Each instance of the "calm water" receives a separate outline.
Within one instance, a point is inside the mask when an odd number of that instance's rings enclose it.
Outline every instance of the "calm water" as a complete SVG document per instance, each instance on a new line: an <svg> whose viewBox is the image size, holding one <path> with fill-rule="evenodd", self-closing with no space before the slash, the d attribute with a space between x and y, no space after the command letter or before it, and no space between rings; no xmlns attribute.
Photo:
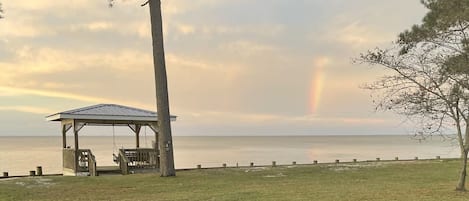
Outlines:
<svg viewBox="0 0 469 201"><path fill-rule="evenodd" d="M247 165L251 162L258 164L271 164L271 161L277 161L277 164L289 164L293 161L300 163L310 163L314 160L321 162L332 162L336 159L343 161L350 161L355 158L359 160L371 160L379 157L383 159L393 159L397 156L403 159L411 159L417 156L421 158L432 158L436 156L447 157L458 157L459 153L457 146L454 142L444 140L437 138L420 142L412 139L407 136L319 136L297 137L174 137L175 161L176 168L189 168L201 164L205 167L212 167L219 166L223 163L230 165ZM0 172L8 172L12 175L26 175L38 165L43 166L44 172L48 174L53 173L61 173L62 159L61 151L62 141L61 137L0 137ZM112 154L120 147L130 148L135 147L135 139L131 137L97 137L81 136L79 148L90 148L97 159L98 166L114 165L112 159ZM152 137L141 137L141 147L151 147ZM69 138L67 144L73 144L73 139Z"/></svg>

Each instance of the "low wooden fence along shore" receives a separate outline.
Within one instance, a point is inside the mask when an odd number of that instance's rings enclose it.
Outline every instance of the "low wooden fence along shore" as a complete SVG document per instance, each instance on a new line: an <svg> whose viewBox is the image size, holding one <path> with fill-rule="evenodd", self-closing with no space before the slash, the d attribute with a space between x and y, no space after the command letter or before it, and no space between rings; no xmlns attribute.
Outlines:
<svg viewBox="0 0 469 201"><path fill-rule="evenodd" d="M36 170L33 170L29 171L29 175L9 175L9 172L3 172L1 176L0 175L0 179L11 178L18 178L27 177L44 176L63 176L63 174L43 174L43 171L42 166L38 166L37 165Z"/></svg>
<svg viewBox="0 0 469 201"><path fill-rule="evenodd" d="M317 160L312 161L312 163L304 163L300 164L295 161L289 164L279 164L275 161L268 165L264 164L256 164L253 162L249 162L251 163L245 165L241 165L238 163L230 166L226 163L222 163L217 167L202 167L201 163L192 168L181 168L176 171L186 171L202 169L212 169L235 168L243 168L266 167L283 167L299 165L300 166L313 165L311 166L318 165L323 165L354 164L374 162L391 162L422 161L447 160L459 160L459 158L441 158L439 155L434 158L430 158L422 159L415 157L412 159L403 159L396 157L391 160L384 160L380 158L377 158L373 160L361 160L353 159L350 161L345 161L335 160L335 162L320 162ZM7 172L3 172L1 176L0 174L0 179L13 178L31 177L44 176L63 176L63 174L43 174L43 170L41 166L37 166L35 170L31 170L28 175L11 175Z"/></svg>
<svg viewBox="0 0 469 201"><path fill-rule="evenodd" d="M233 168L242 168L265 167L285 167L299 165L297 166L320 165L327 165L350 164L368 163L373 162L399 162L420 161L424 161L447 160L459 160L459 158L442 158L439 156L434 157L436 158L431 158L419 159L417 156L412 159L400 159L398 156L391 160L384 160L380 158L376 158L375 160L361 160L354 159L350 161L345 161L335 160L335 162L320 162L317 160L315 160L311 163L298 163L294 161L290 164L279 164L278 165L276 161L272 161L272 165L260 164L258 165L253 162L250 162L249 165L240 165L237 162L234 166L229 166L225 163L221 164L221 166L215 167L202 167L201 163L192 168L186 168L176 169L179 171L187 171L199 169L210 169Z"/></svg>

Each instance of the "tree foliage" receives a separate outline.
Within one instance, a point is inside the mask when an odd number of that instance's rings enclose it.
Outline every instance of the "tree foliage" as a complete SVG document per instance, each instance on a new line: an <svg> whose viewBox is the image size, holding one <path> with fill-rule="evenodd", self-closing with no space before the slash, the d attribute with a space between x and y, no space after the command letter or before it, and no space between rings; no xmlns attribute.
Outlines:
<svg viewBox="0 0 469 201"><path fill-rule="evenodd" d="M465 191L465 184L467 157L469 150L469 0L421 0L422 4L429 10L423 19L422 23L400 33L396 42L393 47L385 49L377 48L361 55L357 61L374 65L379 65L392 72L373 83L369 84L365 88L373 90L375 96L377 109L390 110L414 120L420 124L417 134L421 136L440 134L456 134L460 149L463 165L457 189Z"/></svg>
<svg viewBox="0 0 469 201"><path fill-rule="evenodd" d="M4 10L3 12L2 8L2 3L0 3L0 19L4 18L3 17Z"/></svg>

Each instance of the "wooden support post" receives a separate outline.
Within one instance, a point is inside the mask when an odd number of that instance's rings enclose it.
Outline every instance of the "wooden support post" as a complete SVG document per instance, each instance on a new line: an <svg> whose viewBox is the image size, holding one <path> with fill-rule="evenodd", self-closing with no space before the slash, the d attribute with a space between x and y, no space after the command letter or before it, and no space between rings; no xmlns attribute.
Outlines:
<svg viewBox="0 0 469 201"><path fill-rule="evenodd" d="M141 125L136 125L135 129L134 133L135 131L136 137L136 148L140 148L140 135Z"/></svg>
<svg viewBox="0 0 469 201"><path fill-rule="evenodd" d="M66 137L67 127L66 129L67 125L62 123L62 132L63 144L63 148L66 148L67 146Z"/></svg>
<svg viewBox="0 0 469 201"><path fill-rule="evenodd" d="M37 176L43 176L42 167L41 166L37 166L36 168Z"/></svg>
<svg viewBox="0 0 469 201"><path fill-rule="evenodd" d="M140 148L140 144L139 141L140 143L139 137L140 139L139 133L136 133L136 148Z"/></svg>
<svg viewBox="0 0 469 201"><path fill-rule="evenodd" d="M79 150L78 133L78 126L75 120L74 119L72 126L73 131L74 135L74 140L75 158L75 165L74 172L77 173L79 168L79 160L78 162L79 156Z"/></svg>

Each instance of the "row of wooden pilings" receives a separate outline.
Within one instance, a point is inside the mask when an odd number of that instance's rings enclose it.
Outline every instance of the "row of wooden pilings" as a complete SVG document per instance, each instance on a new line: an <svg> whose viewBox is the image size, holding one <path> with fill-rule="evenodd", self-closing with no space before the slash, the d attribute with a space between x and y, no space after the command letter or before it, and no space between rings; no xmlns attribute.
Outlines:
<svg viewBox="0 0 469 201"><path fill-rule="evenodd" d="M43 171L42 166L38 166L37 165L36 170L33 170L29 171L29 176L43 176ZM3 177L6 178L10 177L8 172L3 172Z"/></svg>
<svg viewBox="0 0 469 201"><path fill-rule="evenodd" d="M372 160L362 161L361 162L377 162L382 161L381 158L376 158L376 160ZM277 162L276 161L272 161L272 167L276 167L277 166ZM202 165L200 164L199 164L195 167L198 169L202 169ZM316 165L317 164L319 163L318 160L314 160L312 164ZM255 166L254 162L251 162L249 166L250 167L255 167ZM353 159L352 162L353 163L358 163L359 161L357 159ZM222 166L223 168L227 168L227 164L223 162ZM337 159L336 161L335 159L335 164L339 164L340 162L341 161ZM436 160L440 160L441 158L440 156L436 156L435 158ZM395 161L400 161L399 157L395 157L394 160ZM297 165L297 161L293 161L291 165ZM419 160L419 158L415 156L413 160ZM406 159L408 160L400 160L402 161L411 161L411 159ZM239 167L239 165L237 162L235 167ZM386 160L389 161L393 161L391 160Z"/></svg>

